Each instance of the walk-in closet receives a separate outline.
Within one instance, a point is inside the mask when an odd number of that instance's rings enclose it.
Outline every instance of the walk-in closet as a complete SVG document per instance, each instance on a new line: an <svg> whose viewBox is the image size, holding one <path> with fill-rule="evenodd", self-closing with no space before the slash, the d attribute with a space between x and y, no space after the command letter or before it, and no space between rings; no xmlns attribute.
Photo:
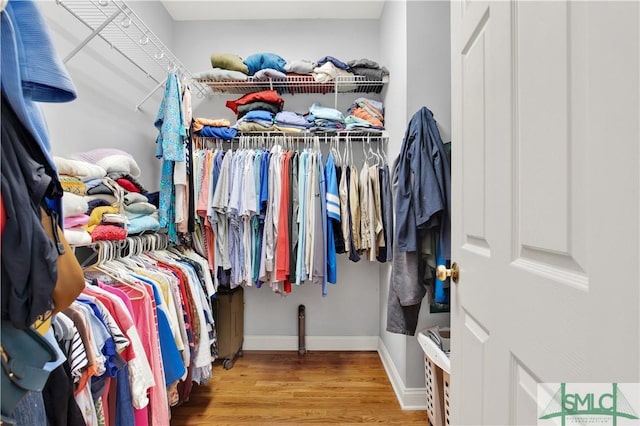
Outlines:
<svg viewBox="0 0 640 426"><path fill-rule="evenodd" d="M401 424L526 424L581 415L610 415L602 411L567 411L565 393L601 392L591 385L612 383L613 418L637 419L640 374L637 331L638 271L638 238L638 138L640 7L637 3L556 2L362 1L2 0L1 6L2 152L1 234L2 238L2 421L20 425ZM632 344L611 352L588 343L605 334Z"/></svg>

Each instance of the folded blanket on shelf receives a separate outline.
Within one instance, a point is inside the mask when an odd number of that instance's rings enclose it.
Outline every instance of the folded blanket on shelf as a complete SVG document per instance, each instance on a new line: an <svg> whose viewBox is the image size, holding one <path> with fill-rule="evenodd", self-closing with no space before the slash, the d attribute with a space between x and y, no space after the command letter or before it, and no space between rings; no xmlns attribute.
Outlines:
<svg viewBox="0 0 640 426"><path fill-rule="evenodd" d="M121 186L124 189L129 192L132 192L139 193L140 191L131 181L125 178L120 178L116 180L117 184Z"/></svg>
<svg viewBox="0 0 640 426"><path fill-rule="evenodd" d="M366 120L357 117L353 115L348 115L345 119L346 130L352 130L360 128L368 128L372 127L372 123Z"/></svg>
<svg viewBox="0 0 640 426"><path fill-rule="evenodd" d="M212 68L221 68L223 69L237 71L246 74L250 73L247 67L243 62L242 58L236 54L230 53L212 53L210 59Z"/></svg>
<svg viewBox="0 0 640 426"><path fill-rule="evenodd" d="M97 164L99 160L109 156L116 155L125 155L133 158L130 154L125 151L119 149L111 148L98 148L88 151L71 154L70 158L87 162L93 164Z"/></svg>
<svg viewBox="0 0 640 426"><path fill-rule="evenodd" d="M231 123L226 119L218 119L198 118L194 118L193 123L193 131L196 132L201 130L204 126L217 127L230 127Z"/></svg>
<svg viewBox="0 0 640 426"><path fill-rule="evenodd" d="M344 130L345 126L343 123L329 120L319 119L314 121L314 126L309 129L311 131L325 131L329 130L333 131L338 130Z"/></svg>
<svg viewBox="0 0 640 426"><path fill-rule="evenodd" d="M70 156L74 159L85 161L102 167L107 173L112 172L122 172L127 173L136 178L140 176L140 170L138 165L133 156L125 151L117 149L102 148L80 153L76 153Z"/></svg>
<svg viewBox="0 0 640 426"><path fill-rule="evenodd" d="M249 119L244 118L239 120L238 121L234 126L236 129L240 129L244 125L249 123L258 125L266 128L269 127L273 126L274 124L273 120L250 119Z"/></svg>
<svg viewBox="0 0 640 426"><path fill-rule="evenodd" d="M344 121L344 116L341 111L333 108L325 107L320 104L316 102L309 107L309 113L313 116L313 120L323 119L341 122ZM310 117L307 117L307 121L310 121Z"/></svg>
<svg viewBox="0 0 640 426"><path fill-rule="evenodd" d="M74 176L84 180L106 177L106 170L99 166L85 161L64 158L62 157L54 156L53 158L59 174Z"/></svg>
<svg viewBox="0 0 640 426"><path fill-rule="evenodd" d="M264 132L277 131L278 129L274 126L272 122L263 124L253 121L244 121L240 120L236 125L237 130L241 132Z"/></svg>
<svg viewBox="0 0 640 426"><path fill-rule="evenodd" d="M289 111L280 111L275 117L276 125L291 126L304 128L308 128L312 125L306 120L304 116L295 112Z"/></svg>
<svg viewBox="0 0 640 426"><path fill-rule="evenodd" d="M89 195L103 194L110 195L114 195L113 189L103 183L99 184L87 189L86 194Z"/></svg>
<svg viewBox="0 0 640 426"><path fill-rule="evenodd" d="M244 105L253 102L257 101L261 101L270 103L275 104L279 106L279 111L282 110L283 104L284 106L284 101L278 94L275 90L265 90L263 91L250 93L243 96L235 100L231 100L227 101L225 105L237 114L239 105Z"/></svg>
<svg viewBox="0 0 640 426"><path fill-rule="evenodd" d="M315 68L313 72L314 77L315 81L321 83L330 82L336 79L337 76L343 77L347 77L353 80L355 80L354 74L343 69L337 67L331 62L324 63L325 64ZM354 83L354 88L356 87Z"/></svg>
<svg viewBox="0 0 640 426"><path fill-rule="evenodd" d="M244 81L248 79L247 74L239 71L220 68L218 67L212 69L200 72L193 74L193 79L206 79L216 81Z"/></svg>
<svg viewBox="0 0 640 426"><path fill-rule="evenodd" d="M278 113L282 108L280 104L276 103L272 103L260 101L254 101L256 102L251 102L244 105L237 105L237 118L241 118L245 116L249 111L258 110L268 111L274 114Z"/></svg>
<svg viewBox="0 0 640 426"><path fill-rule="evenodd" d="M285 65L285 70L287 73L310 74L312 73L314 68L318 66L315 62L303 59L301 60L296 60L289 62Z"/></svg>
<svg viewBox="0 0 640 426"><path fill-rule="evenodd" d="M374 126L379 127L384 127L383 123L378 117L371 114L369 110L361 107L356 107L351 113L352 116L362 119L370 123Z"/></svg>
<svg viewBox="0 0 640 426"><path fill-rule="evenodd" d="M95 179L83 180L87 188L87 190L98 185L102 183L102 179L100 178L101 179L93 178Z"/></svg>
<svg viewBox="0 0 640 426"><path fill-rule="evenodd" d="M126 239L127 235L127 230L123 228L113 225L97 225L91 233L91 237L92 241L111 240L122 240Z"/></svg>
<svg viewBox="0 0 640 426"><path fill-rule="evenodd" d="M349 69L349 65L332 56L325 56L317 61L318 65L318 66L322 66L327 63L331 63L336 67L344 70L348 70Z"/></svg>
<svg viewBox="0 0 640 426"><path fill-rule="evenodd" d="M127 229L129 234L136 234L147 231L156 231L160 229L160 225L157 219L152 216L148 215L144 215L142 216L138 216L129 220L129 224Z"/></svg>
<svg viewBox="0 0 640 426"><path fill-rule="evenodd" d="M299 127L292 125L280 125L274 124L273 126L273 130L276 131L287 133L299 133L307 131L308 128L304 127Z"/></svg>
<svg viewBox="0 0 640 426"><path fill-rule="evenodd" d="M369 109L372 114L383 118L384 112L384 106L382 102L371 99L361 97L354 100L354 105L364 107Z"/></svg>
<svg viewBox="0 0 640 426"><path fill-rule="evenodd" d="M120 210L116 207L110 206L101 206L93 209L90 214L89 222L86 227L86 230L91 233L92 233L96 226L97 226L102 222L103 214L118 214Z"/></svg>
<svg viewBox="0 0 640 426"><path fill-rule="evenodd" d="M147 215L156 212L156 207L152 204L144 202L138 202L123 206L127 215L130 213L134 215Z"/></svg>
<svg viewBox="0 0 640 426"><path fill-rule="evenodd" d="M127 180L133 184L138 189L141 194L147 194L148 192L139 182L136 178L125 172L109 172L106 176L115 181L119 179L123 178Z"/></svg>
<svg viewBox="0 0 640 426"><path fill-rule="evenodd" d="M69 216L65 216L64 221L64 229L74 228L77 227L81 227L88 224L90 219L88 215L84 214L78 214L80 215Z"/></svg>
<svg viewBox="0 0 640 426"><path fill-rule="evenodd" d="M86 186L79 178L72 176L63 175L59 175L59 179L62 187L65 192L67 192L82 196L86 194L86 190L87 190Z"/></svg>
<svg viewBox="0 0 640 426"><path fill-rule="evenodd" d="M121 155L112 155L99 160L97 164L103 167L108 172L124 172L129 174L136 178L140 177L141 172L137 163L132 157Z"/></svg>
<svg viewBox="0 0 640 426"><path fill-rule="evenodd" d="M209 137L217 139L226 140L230 140L234 138L237 134L237 129L230 127L216 127L204 126L197 134L204 137Z"/></svg>
<svg viewBox="0 0 640 426"><path fill-rule="evenodd" d="M273 122L274 114L268 111L258 110L254 110L249 112L243 117L244 120L251 121L261 120L262 121L269 121Z"/></svg>
<svg viewBox="0 0 640 426"><path fill-rule="evenodd" d="M125 205L134 204L132 203L141 202L148 202L148 198L144 195L136 192L130 192L124 196L124 200L123 201Z"/></svg>
<svg viewBox="0 0 640 426"><path fill-rule="evenodd" d="M361 67L373 69L377 69L381 68L381 67L378 62L371 60L367 58L360 58L362 59L351 60L346 63L352 68L357 67Z"/></svg>
<svg viewBox="0 0 640 426"><path fill-rule="evenodd" d="M70 192L64 192L62 199L62 208L64 217L70 216L74 216L82 214L85 214L88 209L88 205L87 200L83 197Z"/></svg>
<svg viewBox="0 0 640 426"><path fill-rule="evenodd" d="M102 219L101 224L110 224L119 226L121 225L125 225L128 223L128 219L126 217L119 214L106 213L102 215Z"/></svg>
<svg viewBox="0 0 640 426"><path fill-rule="evenodd" d="M63 230L65 237L70 246L77 246L88 245L92 243L92 238L90 234L80 226L75 228L69 228Z"/></svg>
<svg viewBox="0 0 640 426"><path fill-rule="evenodd" d="M282 73L286 72L284 68L286 64L286 60L277 54L271 53L256 53L245 58L243 62L247 66L249 75L253 75L258 71L269 68L278 71Z"/></svg>
<svg viewBox="0 0 640 426"><path fill-rule="evenodd" d="M365 77L369 81L381 81L390 74L386 68L377 69L373 69L365 67L352 67L351 72L356 75Z"/></svg>
<svg viewBox="0 0 640 426"><path fill-rule="evenodd" d="M86 195L84 198L89 205L88 212L96 207L103 206L109 206L117 204L118 201L115 196L106 194L97 194L93 195Z"/></svg>
<svg viewBox="0 0 640 426"><path fill-rule="evenodd" d="M286 73L273 69L269 68L265 68L260 70L256 72L254 76L254 80L262 81L271 79L274 80L286 80Z"/></svg>

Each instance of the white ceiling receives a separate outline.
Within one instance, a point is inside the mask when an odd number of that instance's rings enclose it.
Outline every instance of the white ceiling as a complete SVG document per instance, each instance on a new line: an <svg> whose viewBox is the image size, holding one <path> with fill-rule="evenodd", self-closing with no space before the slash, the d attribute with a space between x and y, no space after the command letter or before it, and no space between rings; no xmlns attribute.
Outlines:
<svg viewBox="0 0 640 426"><path fill-rule="evenodd" d="M265 0L198 0L163 0L162 3L174 20L211 20L266 19L379 19L384 5L384 0L326 0L322 1L306 0L283 0L279 1Z"/></svg>

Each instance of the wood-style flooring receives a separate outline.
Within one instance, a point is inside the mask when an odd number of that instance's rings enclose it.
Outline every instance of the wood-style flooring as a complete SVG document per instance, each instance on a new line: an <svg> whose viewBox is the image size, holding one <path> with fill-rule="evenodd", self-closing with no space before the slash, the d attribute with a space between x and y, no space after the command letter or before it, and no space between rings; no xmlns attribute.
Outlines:
<svg viewBox="0 0 640 426"><path fill-rule="evenodd" d="M186 425L242 425L291 424L319 425L334 424L351 425L372 424L427 425L426 411L402 411L378 354L374 352L310 352L300 357L295 351L278 352L245 351L243 357L236 360L233 368L225 371L220 363L214 364L214 376L207 385L194 385L189 401L178 407L172 408L171 426Z"/></svg>

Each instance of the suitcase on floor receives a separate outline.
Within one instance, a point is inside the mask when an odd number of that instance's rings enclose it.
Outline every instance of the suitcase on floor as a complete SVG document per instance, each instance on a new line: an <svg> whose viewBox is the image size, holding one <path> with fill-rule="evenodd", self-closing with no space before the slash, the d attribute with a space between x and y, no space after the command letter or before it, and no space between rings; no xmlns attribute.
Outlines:
<svg viewBox="0 0 640 426"><path fill-rule="evenodd" d="M242 287L237 287L234 289L230 289L220 286L215 297L214 310L214 314L217 336L218 359L223 360L223 368L228 369L233 368L233 364L237 356L242 356L242 350L244 334L244 292Z"/></svg>

